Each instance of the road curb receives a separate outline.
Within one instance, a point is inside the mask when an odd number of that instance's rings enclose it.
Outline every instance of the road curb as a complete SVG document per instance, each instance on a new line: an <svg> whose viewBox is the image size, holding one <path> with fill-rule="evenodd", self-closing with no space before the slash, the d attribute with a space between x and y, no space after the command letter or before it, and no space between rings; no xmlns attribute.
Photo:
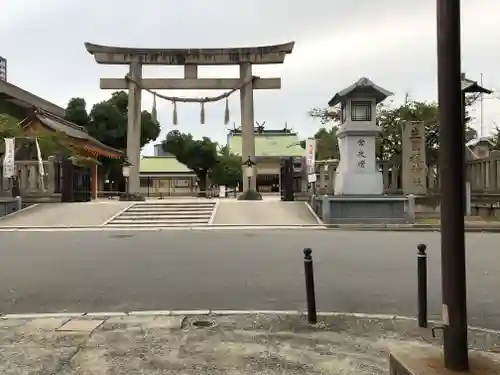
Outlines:
<svg viewBox="0 0 500 375"><path fill-rule="evenodd" d="M403 232L408 231L431 232L440 232L440 225L411 224L405 225L406 224L398 225L392 224L383 225L385 224L377 225L354 225L350 224L342 225L343 224L335 225L324 224L326 228L332 230L355 231L386 231ZM500 226L491 227L493 226L465 226L465 232L470 233L479 232L500 233Z"/></svg>
<svg viewBox="0 0 500 375"><path fill-rule="evenodd" d="M212 310L208 309L198 309L194 310L144 310L125 312L89 312L67 313L38 313L6 314L0 315L0 320L38 319L65 318L71 319L87 317L105 319L115 317L138 316L146 317L165 316L218 316L241 315L273 315L296 316L302 317L307 315L306 311L292 310L242 310L216 309ZM389 314L361 313L357 313L328 311L316 313L320 317L346 317L362 319L385 320L396 320L417 321L417 318L413 317ZM500 335L500 330L486 328L474 326L468 326L469 330ZM429 320L429 323L436 324L441 324L442 322L434 320Z"/></svg>
<svg viewBox="0 0 500 375"><path fill-rule="evenodd" d="M8 214L4 215L0 217L0 222L5 219L11 218L16 215L19 214L23 213L32 209L39 206L39 205L40 204L36 203L28 206L15 211Z"/></svg>
<svg viewBox="0 0 500 375"><path fill-rule="evenodd" d="M405 225L385 224L375 225L341 224L332 224L284 225L227 225L211 224L192 225L178 224L180 225L158 226L146 226L142 225L120 226L99 225L93 226L84 225L80 226L76 225L70 226L0 226L0 232L33 231L46 231L50 232L63 231L152 231L175 230L218 230L259 229L263 230L268 229L303 229L349 231L377 231L400 232L440 232L440 226L434 225L411 224ZM500 233L500 226L490 227L492 226L476 227L465 227L465 233Z"/></svg>

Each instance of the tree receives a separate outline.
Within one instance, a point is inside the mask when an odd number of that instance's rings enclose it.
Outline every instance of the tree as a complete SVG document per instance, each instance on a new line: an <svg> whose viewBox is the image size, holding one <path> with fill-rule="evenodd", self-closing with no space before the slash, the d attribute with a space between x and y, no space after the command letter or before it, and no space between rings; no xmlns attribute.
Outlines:
<svg viewBox="0 0 500 375"><path fill-rule="evenodd" d="M337 108L327 108L329 109L314 108L308 112L308 116L319 120L322 125L331 125L331 128L322 127L315 133L314 137L316 140L316 160L339 159L339 154L338 141L337 136L338 126L340 123L340 110ZM305 141L301 141L301 147L305 149Z"/></svg>
<svg viewBox="0 0 500 375"><path fill-rule="evenodd" d="M85 127L90 123L90 119L86 107L86 103L85 99L81 98L72 98L68 103L66 110L66 119L72 122L77 125Z"/></svg>
<svg viewBox="0 0 500 375"><path fill-rule="evenodd" d="M128 94L124 91L117 91L112 94L110 99L98 103L94 105L89 114L85 100L82 98L71 98L66 109L66 119L76 124L84 127L92 137L111 147L121 150L126 150L127 144L128 104ZM151 114L147 111L142 111L141 116L141 133L140 146L142 147L152 141L157 139L160 133L160 124L152 119ZM118 181L122 181L123 177L121 171L121 167L122 161L105 158L99 158L102 168L99 169L101 176L108 175L111 180Z"/></svg>
<svg viewBox="0 0 500 375"><path fill-rule="evenodd" d="M26 159L36 154L35 143L32 137L29 138L25 136L23 129L19 125L19 121L14 117L4 114L0 114L0 139L7 138L16 138L16 153L18 158ZM40 147L40 151L43 159L47 158L54 155L63 155L77 157L77 153L65 143L65 135L60 132L48 132L36 136ZM4 143L1 142L0 153L2 156L5 151Z"/></svg>
<svg viewBox="0 0 500 375"><path fill-rule="evenodd" d="M0 138L7 138L11 137L22 136L23 134L22 130L19 125L19 121L15 118L9 115L5 114L0 114Z"/></svg>
<svg viewBox="0 0 500 375"><path fill-rule="evenodd" d="M213 182L218 185L224 185L231 188L235 188L242 180L242 161L241 157L235 154L231 153L227 146L223 146L220 150L217 159L217 163L213 167L210 177Z"/></svg>
<svg viewBox="0 0 500 375"><path fill-rule="evenodd" d="M78 125L85 127L90 135L109 146L121 150L125 150L127 145L128 103L128 94L124 91L117 91L112 94L110 99L95 104L88 114L85 100L81 98L71 98L66 109L66 119ZM140 145L143 147L150 142L156 140L160 133L160 125L152 119L151 114L147 111L142 111L141 116L141 136Z"/></svg>
<svg viewBox="0 0 500 375"><path fill-rule="evenodd" d="M488 138L493 144L493 150L498 151L500 150L500 129L497 125L492 133Z"/></svg>
<svg viewBox="0 0 500 375"><path fill-rule="evenodd" d="M194 139L190 133L186 134L177 130L173 130L167 134L166 140L162 143L164 151L173 154L179 162L185 165L196 173L199 181L199 187L201 192L200 196L206 196L207 178L210 170L214 168L218 161L217 148L217 143L213 142L207 136L200 139Z"/></svg>
<svg viewBox="0 0 500 375"><path fill-rule="evenodd" d="M377 123L381 128L381 132L378 137L376 149L378 160L389 160L397 163L401 163L401 156L402 128L403 124L409 121L423 121L426 129L426 155L428 164L433 164L437 162L439 150L439 138L438 105L434 102L427 102L406 100L405 104L398 106L380 104L377 108ZM337 129L339 122L339 115L338 111L332 111L328 109L315 109L309 112L309 116L319 119L323 123L333 123L333 128ZM476 138L478 133L468 125L466 127L466 142ZM329 152L333 153L333 147L339 147L332 141ZM473 104L473 98L467 97L467 105ZM468 123L471 119L466 111L466 119Z"/></svg>

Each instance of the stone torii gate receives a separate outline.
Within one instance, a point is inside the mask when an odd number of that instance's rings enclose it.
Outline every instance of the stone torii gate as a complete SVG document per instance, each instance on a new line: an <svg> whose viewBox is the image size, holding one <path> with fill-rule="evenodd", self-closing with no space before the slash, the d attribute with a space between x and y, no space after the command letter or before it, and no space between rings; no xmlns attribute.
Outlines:
<svg viewBox="0 0 500 375"><path fill-rule="evenodd" d="M86 50L95 57L96 63L110 65L130 65L129 78L100 78L100 89L129 90L128 113L127 158L132 165L130 170L129 187L131 193L139 192L140 137L141 127L141 90L190 90L194 89L201 90L213 89L218 90L240 90L241 121L242 135L242 157L243 161L249 157L255 163L254 114L253 89L281 89L281 78L260 78L252 76L252 64L282 64L287 54L292 54L294 42L284 44L268 46L236 48L200 49L155 49L103 46L90 43L85 43ZM142 79L142 65L161 65L184 66L184 78ZM240 69L240 78L198 78L198 69L200 65L210 66L239 65ZM243 178L243 188L244 192L251 190L256 191L256 173L249 179Z"/></svg>

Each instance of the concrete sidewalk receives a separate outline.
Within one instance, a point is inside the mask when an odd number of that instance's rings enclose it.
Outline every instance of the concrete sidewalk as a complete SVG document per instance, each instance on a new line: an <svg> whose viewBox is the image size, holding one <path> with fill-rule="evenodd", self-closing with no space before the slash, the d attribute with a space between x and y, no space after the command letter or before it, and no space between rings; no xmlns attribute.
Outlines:
<svg viewBox="0 0 500 375"><path fill-rule="evenodd" d="M54 203L38 204L2 218L0 218L0 227L49 227L47 228L62 227L100 226L131 205L134 202L127 202L111 201L97 201L77 203Z"/></svg>
<svg viewBox="0 0 500 375"><path fill-rule="evenodd" d="M305 202L284 202L274 199L265 199L261 201L220 200L214 214L214 219L212 224L217 225L271 225L275 226L286 225L313 225L317 226L322 224L317 217Z"/></svg>
<svg viewBox="0 0 500 375"><path fill-rule="evenodd" d="M321 374L386 374L388 369L388 347L396 345L410 346L439 345L439 339L432 339L430 329L419 331L414 320L398 318L359 317L350 315L328 314L321 316L316 326L308 326L304 317L291 314L253 314L235 313L226 316L223 312L206 315L185 315L181 312L171 314L167 312L154 314L141 312L110 316L100 314L77 316L13 317L0 319L0 373L5 374L27 375L36 374L79 375L112 374ZM500 363L500 335L496 332L470 329L470 346L476 349L490 352L483 354Z"/></svg>

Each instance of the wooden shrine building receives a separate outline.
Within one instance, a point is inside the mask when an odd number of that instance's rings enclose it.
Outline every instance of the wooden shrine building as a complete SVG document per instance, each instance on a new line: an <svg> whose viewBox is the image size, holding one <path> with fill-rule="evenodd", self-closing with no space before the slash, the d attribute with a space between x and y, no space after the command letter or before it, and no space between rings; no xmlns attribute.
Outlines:
<svg viewBox="0 0 500 375"><path fill-rule="evenodd" d="M58 133L60 136L60 140L64 147L70 150L75 154L86 159L93 159L97 162L91 163L90 167L92 200L97 198L99 182L98 179L98 168L97 157L103 157L115 159L120 159L124 156L121 151L108 146L89 135L86 129L53 114L38 108L33 108L31 114L25 119L20 124L26 136L37 136L49 133Z"/></svg>

